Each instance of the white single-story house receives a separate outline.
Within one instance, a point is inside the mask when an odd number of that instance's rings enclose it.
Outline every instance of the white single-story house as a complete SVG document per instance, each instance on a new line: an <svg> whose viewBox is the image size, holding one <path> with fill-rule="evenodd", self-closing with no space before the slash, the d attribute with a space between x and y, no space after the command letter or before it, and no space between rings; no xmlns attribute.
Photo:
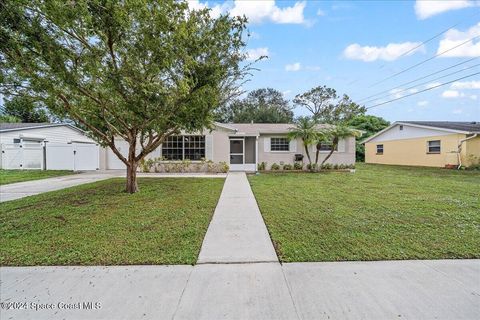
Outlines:
<svg viewBox="0 0 480 320"><path fill-rule="evenodd" d="M40 169L63 170L95 170L99 169L99 147L97 143L86 135L84 131L70 124L58 123L0 123L0 146L1 150L0 167L4 169Z"/></svg>
<svg viewBox="0 0 480 320"><path fill-rule="evenodd" d="M297 160L303 158L304 163L308 163L305 150L301 139L289 141L287 135L294 125L286 123L276 124L265 123L227 124L215 123L213 130L209 130L196 134L184 133L180 135L169 137L167 141L146 158L161 158L167 161L180 161L184 160L199 161L203 158L217 163L226 162L232 171L256 171L258 164L265 162L268 170L273 163L281 165L292 164ZM352 136L339 142L337 149L327 163L350 165L355 163L355 137ZM122 169L126 167L110 149L106 148L101 151L100 160L100 169ZM128 149L128 144L119 138L116 143L120 152L125 155ZM331 149L331 144L323 143L319 163L324 159ZM308 146L313 161L315 156L316 146Z"/></svg>
<svg viewBox="0 0 480 320"><path fill-rule="evenodd" d="M256 171L258 164L265 162L268 170L274 162L279 165L291 164L302 159L304 163L308 163L305 150L301 139L289 140L287 135L294 125L285 123L277 124L250 123L246 124L227 124L215 123L213 129L194 134L188 133L169 137L167 141L146 157L162 159L166 162L173 162L187 160L194 162L204 159L217 163L224 162L234 171ZM125 169L124 163L108 148L102 148L81 130L69 124L31 123L0 123L1 167L5 169L95 170ZM328 163L350 165L355 163L355 136L340 141ZM116 147L122 154L127 155L128 145L123 139L116 139ZM321 162L331 150L331 144L323 143L319 162ZM316 146L311 145L309 149L312 160L315 156Z"/></svg>

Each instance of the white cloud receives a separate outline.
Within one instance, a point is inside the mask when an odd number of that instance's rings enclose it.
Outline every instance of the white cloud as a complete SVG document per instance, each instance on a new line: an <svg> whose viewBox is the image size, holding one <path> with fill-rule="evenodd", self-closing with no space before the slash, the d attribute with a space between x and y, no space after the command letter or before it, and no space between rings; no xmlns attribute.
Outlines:
<svg viewBox="0 0 480 320"><path fill-rule="evenodd" d="M478 96L474 94L475 95L470 95L469 98L473 100L477 100L478 98Z"/></svg>
<svg viewBox="0 0 480 320"><path fill-rule="evenodd" d="M291 90L286 90L281 93L285 96L287 96L291 94Z"/></svg>
<svg viewBox="0 0 480 320"><path fill-rule="evenodd" d="M447 50L454 48L456 46L460 46L452 50L441 55L440 57L480 57L480 38L478 38L480 35L480 22L466 31L463 32L455 29L452 29L447 32L439 43L437 54L441 53ZM466 41L475 37L477 37L475 40ZM466 43L462 45L465 41Z"/></svg>
<svg viewBox="0 0 480 320"><path fill-rule="evenodd" d="M201 2L198 0L188 0L189 7L193 10L197 10L207 8L211 8L211 16L215 18L222 14L228 13L234 16L241 16L245 15L248 19L250 23L260 23L268 21L280 24L308 24L308 21L304 17L304 10L306 5L306 1L301 1L297 2L292 6L280 8L276 4L274 0L252 1L246 1L236 0L232 2L228 1L221 4L217 4L213 6L209 6L208 2Z"/></svg>
<svg viewBox="0 0 480 320"><path fill-rule="evenodd" d="M407 89L409 90L398 88L397 89L393 89L389 91L389 94L393 96L395 99L404 97L406 95L417 93L419 90L415 88Z"/></svg>
<svg viewBox="0 0 480 320"><path fill-rule="evenodd" d="M461 9L478 5L478 2L470 0L456 0L452 1L444 0L440 1L422 0L417 0L415 4L415 12L418 18L423 20L438 14L443 13L448 11Z"/></svg>
<svg viewBox="0 0 480 320"><path fill-rule="evenodd" d="M296 2L293 6L281 8L277 6L274 0L254 1L234 1L234 6L229 11L231 15L238 16L246 15L250 23L260 23L266 21L282 24L302 24L306 22L304 16L304 10L306 5L306 1Z"/></svg>
<svg viewBox="0 0 480 320"><path fill-rule="evenodd" d="M455 109L451 112L454 114L462 114L463 112L463 110L461 109Z"/></svg>
<svg viewBox="0 0 480 320"><path fill-rule="evenodd" d="M324 11L320 9L317 10L317 15L320 16L325 16L326 15L325 11Z"/></svg>
<svg viewBox="0 0 480 320"><path fill-rule="evenodd" d="M301 68L301 64L299 62L295 62L297 63L289 64L285 65L285 70L288 71L299 71Z"/></svg>
<svg viewBox="0 0 480 320"><path fill-rule="evenodd" d="M443 92L441 96L443 98L451 99L452 98L459 98L464 96L464 94L456 90L447 90Z"/></svg>
<svg viewBox="0 0 480 320"><path fill-rule="evenodd" d="M425 52L425 47L418 42L406 42L402 43L391 43L384 47L368 46L361 46L355 43L350 45L344 50L343 54L347 59L358 60L369 62L381 59L387 61L392 61L398 59L402 55L411 50L413 50L406 55L411 55L417 52ZM418 46L415 50L414 48Z"/></svg>
<svg viewBox="0 0 480 320"><path fill-rule="evenodd" d="M442 84L443 83L437 82L431 82L433 83L429 83L425 85L426 90L427 89L430 89L438 86Z"/></svg>
<svg viewBox="0 0 480 320"><path fill-rule="evenodd" d="M225 3L221 5L217 4L212 7L208 6L208 2L202 3L198 0L188 0L188 5L191 11L192 10L201 10L206 8L210 8L211 9L210 13L211 17L216 18L217 18L228 9L227 4Z"/></svg>
<svg viewBox="0 0 480 320"><path fill-rule="evenodd" d="M427 106L429 103L429 101L423 100L418 102L417 101L417 105L421 107Z"/></svg>
<svg viewBox="0 0 480 320"><path fill-rule="evenodd" d="M248 49L246 52L247 56L246 60L249 61L254 61L258 59L263 56L267 56L269 55L269 51L267 47L259 47L261 48Z"/></svg>
<svg viewBox="0 0 480 320"><path fill-rule="evenodd" d="M466 81L462 82L454 82L451 86L452 89L480 89L480 81Z"/></svg>

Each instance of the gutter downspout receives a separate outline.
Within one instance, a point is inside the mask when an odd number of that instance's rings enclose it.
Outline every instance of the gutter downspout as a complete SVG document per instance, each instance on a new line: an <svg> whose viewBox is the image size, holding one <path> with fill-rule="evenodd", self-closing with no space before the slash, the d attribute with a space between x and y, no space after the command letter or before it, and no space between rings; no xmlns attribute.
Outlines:
<svg viewBox="0 0 480 320"><path fill-rule="evenodd" d="M461 158L461 154L462 146L463 142L465 142L469 140L477 137L479 135L477 134L473 134L473 135L464 139L460 140L460 142L458 146L457 155L459 165L458 165L457 169L460 169L462 165Z"/></svg>

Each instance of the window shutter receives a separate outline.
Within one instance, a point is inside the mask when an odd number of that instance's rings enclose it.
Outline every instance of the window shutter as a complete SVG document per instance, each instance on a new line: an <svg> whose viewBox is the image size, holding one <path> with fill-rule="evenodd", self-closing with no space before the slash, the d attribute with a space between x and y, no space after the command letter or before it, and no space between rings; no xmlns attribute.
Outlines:
<svg viewBox="0 0 480 320"><path fill-rule="evenodd" d="M205 154L206 160L213 160L213 136L211 135L206 135L205 138Z"/></svg>
<svg viewBox="0 0 480 320"><path fill-rule="evenodd" d="M296 139L292 139L291 141L290 139L289 151L292 152L297 152L297 141Z"/></svg>
<svg viewBox="0 0 480 320"><path fill-rule="evenodd" d="M341 139L338 144L337 150L339 151L337 152L346 152L346 141L345 139Z"/></svg>
<svg viewBox="0 0 480 320"><path fill-rule="evenodd" d="M268 152L272 151L270 149L270 137L264 137L264 152Z"/></svg>

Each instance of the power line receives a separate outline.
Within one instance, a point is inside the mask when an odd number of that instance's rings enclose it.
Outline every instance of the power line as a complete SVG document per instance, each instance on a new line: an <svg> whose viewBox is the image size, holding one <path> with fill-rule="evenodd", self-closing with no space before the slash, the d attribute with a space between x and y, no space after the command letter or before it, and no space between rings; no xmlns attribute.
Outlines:
<svg viewBox="0 0 480 320"><path fill-rule="evenodd" d="M421 86L430 82L445 78L446 77L474 68L480 66L480 64L477 64L470 66L461 70L458 70L448 74L432 79L429 80L425 82L414 85L415 86L408 87L397 92L394 93L397 94L398 94L409 90L418 86ZM381 99L381 96L380 98L376 98L370 99L362 103L367 103ZM397 87L393 89L388 90L391 91L395 89L399 87ZM392 95L390 94L385 97Z"/></svg>
<svg viewBox="0 0 480 320"><path fill-rule="evenodd" d="M440 70L427 75L421 77L401 84L393 88L379 92L379 93L368 96L356 101L359 103L373 97L378 96L382 94L398 88L402 87L411 83L418 82L416 81L422 80L431 76L442 72L453 68L463 64L467 63L476 59L480 58L480 57L476 57L472 58L454 65Z"/></svg>
<svg viewBox="0 0 480 320"><path fill-rule="evenodd" d="M406 72L419 66L429 61L433 60L433 59L453 50L463 45L467 44L467 43L476 39L480 37L480 35L478 35L465 41L453 47L443 51L442 52L435 55L416 64L405 69L392 75L377 82L369 87L373 87L385 81L395 77Z"/></svg>
<svg viewBox="0 0 480 320"><path fill-rule="evenodd" d="M444 34L455 27L461 24L465 23L466 19L462 19L462 20L458 22L446 29L430 38L426 40L425 40L418 45L411 49L401 54L397 59L405 56L426 44ZM351 85L359 81L360 81L360 79L356 79L356 80L351 81L346 85ZM384 63L377 69L381 69L385 67L387 65ZM468 17L468 19L477 15L476 11L475 13Z"/></svg>
<svg viewBox="0 0 480 320"><path fill-rule="evenodd" d="M394 99L384 102L368 107L366 108L369 109L383 105L402 99L427 91L435 89L454 82L457 81L461 80L480 74L480 72L477 72L457 79L434 86L417 92L406 95L405 96Z"/></svg>

